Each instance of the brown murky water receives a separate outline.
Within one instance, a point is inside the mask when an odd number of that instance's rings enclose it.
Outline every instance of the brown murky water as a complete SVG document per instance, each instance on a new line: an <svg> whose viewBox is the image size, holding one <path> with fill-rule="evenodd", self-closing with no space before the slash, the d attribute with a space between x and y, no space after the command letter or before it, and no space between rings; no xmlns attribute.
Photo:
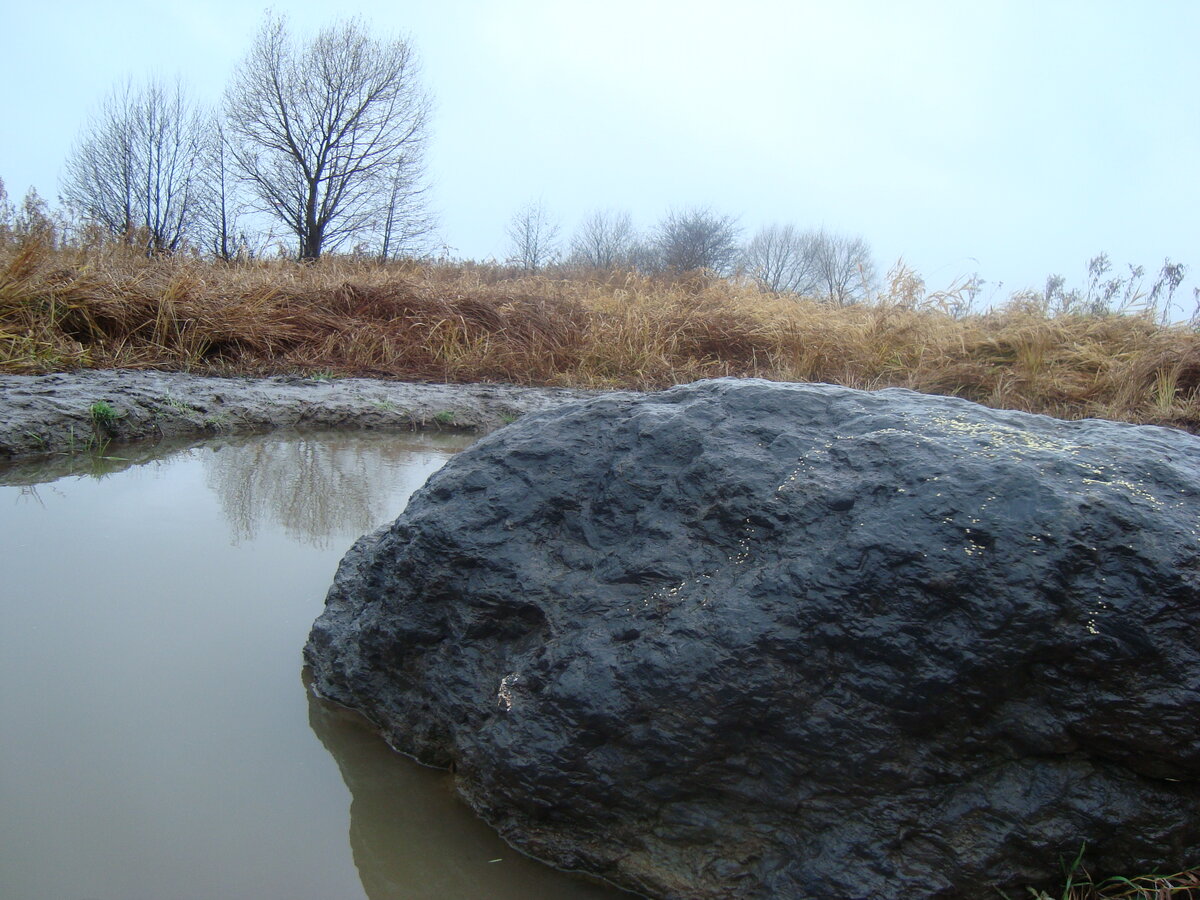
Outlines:
<svg viewBox="0 0 1200 900"><path fill-rule="evenodd" d="M398 515L409 495L466 441L446 435L367 434L232 437L182 448L120 448L119 459L30 465L0 469L0 896L8 900L206 900L464 898L596 900L631 896L554 871L515 853L453 796L448 777L396 755L352 714L309 698L302 682L299 653L341 556L357 536Z"/></svg>

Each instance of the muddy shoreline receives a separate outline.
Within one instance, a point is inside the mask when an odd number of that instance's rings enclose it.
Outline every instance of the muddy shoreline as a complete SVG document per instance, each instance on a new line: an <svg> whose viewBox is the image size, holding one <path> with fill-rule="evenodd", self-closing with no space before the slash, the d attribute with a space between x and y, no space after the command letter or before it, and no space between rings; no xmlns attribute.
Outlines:
<svg viewBox="0 0 1200 900"><path fill-rule="evenodd" d="M359 378L331 379L285 376L265 378L213 377L168 372L128 370L85 370L36 376L0 375L0 462L52 454L89 452L132 441L260 432L278 429L404 429L437 428L479 432L490 430L528 413L599 393L592 391L491 384L430 384Z"/></svg>

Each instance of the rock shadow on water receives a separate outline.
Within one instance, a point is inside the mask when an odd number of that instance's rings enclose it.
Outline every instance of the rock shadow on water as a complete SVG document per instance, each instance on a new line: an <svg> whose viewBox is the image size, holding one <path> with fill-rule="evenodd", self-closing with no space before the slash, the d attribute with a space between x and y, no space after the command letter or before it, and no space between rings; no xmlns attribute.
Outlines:
<svg viewBox="0 0 1200 900"><path fill-rule="evenodd" d="M616 900L634 895L546 867L511 848L455 794L450 773L425 767L391 749L372 725L358 713L317 696L309 687L311 678L307 668L301 673L308 699L309 725L336 762L351 796L349 837L355 864L368 900L448 900L486 897L492 900L522 900L539 895L564 900Z"/></svg>

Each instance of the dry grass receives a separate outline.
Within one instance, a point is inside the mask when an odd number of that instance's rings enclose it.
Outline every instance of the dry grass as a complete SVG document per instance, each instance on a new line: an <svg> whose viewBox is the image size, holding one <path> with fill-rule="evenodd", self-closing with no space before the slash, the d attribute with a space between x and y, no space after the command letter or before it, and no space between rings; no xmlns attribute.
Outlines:
<svg viewBox="0 0 1200 900"><path fill-rule="evenodd" d="M1030 891L1035 900L1200 900L1200 868L1193 868L1168 875L1146 875L1134 877L1117 876L1095 881L1082 865L1082 859L1086 848L1081 848L1066 876L1066 880L1059 899L1045 892Z"/></svg>
<svg viewBox="0 0 1200 900"><path fill-rule="evenodd" d="M888 301L844 308L766 294L753 287L722 279L663 281L634 274L520 278L490 267L412 264L379 265L340 258L309 265L270 260L231 266L184 258L145 260L117 248L106 251L50 251L35 244L0 251L0 371L33 373L80 367L160 368L219 374L264 374L320 371L425 380L648 389L721 375L832 382L863 388L898 386L1069 418L1092 416L1172 425L1200 432L1200 334L1184 326L1162 328L1143 316L1050 316L1019 307L958 319L936 310Z"/></svg>
<svg viewBox="0 0 1200 900"><path fill-rule="evenodd" d="M1113 878L1094 884L1089 881L1074 887L1066 900L1197 900L1200 896L1200 867L1167 876L1142 876L1134 878Z"/></svg>

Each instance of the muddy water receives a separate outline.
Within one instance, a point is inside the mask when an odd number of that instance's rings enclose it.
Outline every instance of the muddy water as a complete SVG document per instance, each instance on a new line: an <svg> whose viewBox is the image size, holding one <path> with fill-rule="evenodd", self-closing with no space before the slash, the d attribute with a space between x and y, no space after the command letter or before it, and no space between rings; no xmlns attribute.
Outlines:
<svg viewBox="0 0 1200 900"><path fill-rule="evenodd" d="M272 435L175 448L121 448L114 459L0 469L0 896L9 900L182 900L298 898L472 898L614 898L630 896L543 867L507 847L452 794L448 777L394 754L353 715L310 698L301 681L300 650L342 554L357 536L396 516L410 493L464 443L446 435Z"/></svg>

